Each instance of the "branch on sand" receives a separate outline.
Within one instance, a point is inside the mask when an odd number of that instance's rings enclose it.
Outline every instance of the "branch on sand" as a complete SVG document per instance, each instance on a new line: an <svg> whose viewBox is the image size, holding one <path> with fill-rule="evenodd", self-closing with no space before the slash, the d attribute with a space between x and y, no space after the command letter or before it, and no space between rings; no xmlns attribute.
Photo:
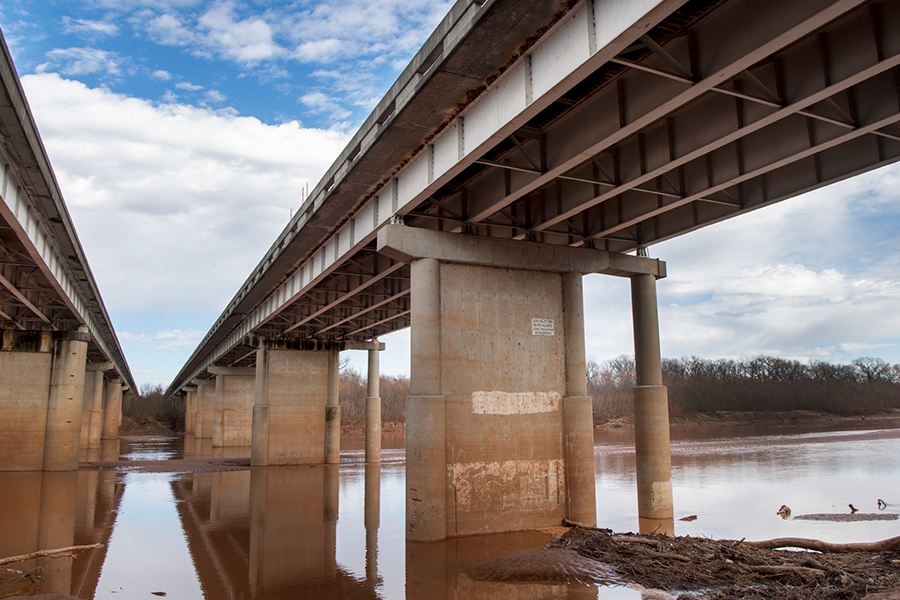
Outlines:
<svg viewBox="0 0 900 600"><path fill-rule="evenodd" d="M27 554L4 558L0 558L0 565L2 565L30 560L36 558L45 557L56 558L60 554L76 551L101 548L105 545L97 542L97 544L73 546L49 550L42 550Z"/></svg>
<svg viewBox="0 0 900 600"><path fill-rule="evenodd" d="M743 542L744 546L762 549L772 549L790 547L817 551L825 553L870 552L874 553L900 550L900 536L871 543L846 543L842 544L825 542L817 539L793 538L781 538L752 542Z"/></svg>

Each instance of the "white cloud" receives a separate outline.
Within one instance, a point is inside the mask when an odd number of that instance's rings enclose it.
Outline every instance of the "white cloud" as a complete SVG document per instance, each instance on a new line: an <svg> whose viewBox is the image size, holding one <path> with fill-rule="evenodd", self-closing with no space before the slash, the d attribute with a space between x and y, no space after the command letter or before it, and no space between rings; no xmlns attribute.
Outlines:
<svg viewBox="0 0 900 600"><path fill-rule="evenodd" d="M324 113L329 114L331 121L337 121L349 118L352 113L346 109L334 98L322 92L309 92L299 98L300 102L314 113Z"/></svg>
<svg viewBox="0 0 900 600"><path fill-rule="evenodd" d="M179 82L175 84L175 88L190 91L196 91L204 89L202 85L191 84L190 82Z"/></svg>
<svg viewBox="0 0 900 600"><path fill-rule="evenodd" d="M117 335L123 344L146 346L153 350L170 352L188 349L192 350L203 338L206 332L192 329L181 330L176 330L156 331L149 333L120 331Z"/></svg>
<svg viewBox="0 0 900 600"><path fill-rule="evenodd" d="M186 27L178 17L172 14L167 13L152 18L143 26L152 39L164 45L179 46L185 46L195 41L195 36L193 32Z"/></svg>
<svg viewBox="0 0 900 600"><path fill-rule="evenodd" d="M310 41L301 43L294 51L293 56L304 62L318 62L325 63L333 61L340 57L346 51L344 45L340 40L333 38Z"/></svg>
<svg viewBox="0 0 900 600"><path fill-rule="evenodd" d="M177 104L159 105L97 89L50 74L24 76L23 83L60 185L107 307L114 319L121 314L218 314L288 221L289 211L302 185L316 182L346 142L346 134L302 128L295 122L267 126L254 118Z"/></svg>
<svg viewBox="0 0 900 600"><path fill-rule="evenodd" d="M211 103L219 103L224 102L227 98L226 96L217 90L208 90L204 95L205 101Z"/></svg>
<svg viewBox="0 0 900 600"><path fill-rule="evenodd" d="M219 55L243 64L255 64L260 61L273 58L281 53L282 49L274 42L272 28L264 19L256 17L241 20L236 18L234 2L221 2L200 17L198 21L199 28L206 32L205 45L213 50Z"/></svg>
<svg viewBox="0 0 900 600"><path fill-rule="evenodd" d="M151 77L158 80L163 81L167 81L172 78L172 74L167 71L163 70L156 70L152 72Z"/></svg>
<svg viewBox="0 0 900 600"><path fill-rule="evenodd" d="M900 362L900 320L893 317L900 306L900 235L893 226L900 218L899 165L894 165L651 247L649 252L667 262L669 276L657 283L662 351L668 357L691 355L735 358L769 354L799 359L845 362L864 354L874 354L892 362ZM633 351L628 283L592 275L585 283L588 352L601 360Z"/></svg>
<svg viewBox="0 0 900 600"><path fill-rule="evenodd" d="M105 36L112 36L118 34L118 27L114 23L107 21L97 21L85 19L74 19L65 15L63 18L63 31L66 33L73 33L86 35L90 37Z"/></svg>
<svg viewBox="0 0 900 600"><path fill-rule="evenodd" d="M81 48L55 49L45 53L49 61L40 66L38 70L44 72L54 69L65 75L74 76L97 73L104 73L108 75L117 76L122 75L122 68L125 62L117 53L94 48Z"/></svg>

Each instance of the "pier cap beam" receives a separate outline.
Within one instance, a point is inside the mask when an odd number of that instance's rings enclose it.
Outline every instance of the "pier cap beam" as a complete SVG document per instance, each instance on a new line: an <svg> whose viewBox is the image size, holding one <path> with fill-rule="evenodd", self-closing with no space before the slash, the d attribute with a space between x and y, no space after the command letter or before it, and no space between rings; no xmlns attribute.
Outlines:
<svg viewBox="0 0 900 600"><path fill-rule="evenodd" d="M583 274L596 273L622 277L647 274L657 279L666 277L666 264L661 260L600 250L504 239L449 233L397 225L389 225L378 231L378 252L402 262L411 262L418 259L431 258L444 262L565 273L573 272Z"/></svg>

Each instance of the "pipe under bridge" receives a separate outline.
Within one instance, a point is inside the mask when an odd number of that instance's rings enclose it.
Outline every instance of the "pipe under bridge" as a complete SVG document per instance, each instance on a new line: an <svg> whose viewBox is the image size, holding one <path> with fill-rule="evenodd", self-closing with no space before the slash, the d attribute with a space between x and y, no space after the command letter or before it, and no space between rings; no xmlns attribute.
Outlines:
<svg viewBox="0 0 900 600"><path fill-rule="evenodd" d="M410 540L539 527L566 519L595 521L591 409L585 381L581 275L599 273L631 278L637 375L635 394L639 516L672 523L667 401L661 377L655 284L665 273L665 264L647 257L647 246L894 162L900 157L900 23L900 4L888 1L834 0L584 0L562 3L551 0L459 0L373 111L256 267L174 380L167 394L187 394L188 427L199 437L213 437L213 446L251 444L253 465L338 462L337 352L351 347L370 350L370 381L377 381L378 336L411 326L411 394L407 401L407 533ZM378 384L368 390L369 461L377 461Z"/></svg>
<svg viewBox="0 0 900 600"><path fill-rule="evenodd" d="M81 453L100 453L101 439L115 440L118 436L123 392L136 393L135 384L71 220L6 45L0 35L0 170L0 323L3 327L0 351L0 471L69 471L77 469Z"/></svg>

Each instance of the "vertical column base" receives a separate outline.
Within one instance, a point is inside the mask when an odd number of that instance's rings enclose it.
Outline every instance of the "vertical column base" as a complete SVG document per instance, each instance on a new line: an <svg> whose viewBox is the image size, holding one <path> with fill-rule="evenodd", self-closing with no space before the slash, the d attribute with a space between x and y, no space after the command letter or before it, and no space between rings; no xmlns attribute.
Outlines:
<svg viewBox="0 0 900 600"><path fill-rule="evenodd" d="M269 405L254 405L253 409L252 424L251 457L251 466L268 466L269 462L268 452L269 444L268 434L269 430Z"/></svg>
<svg viewBox="0 0 900 600"><path fill-rule="evenodd" d="M406 532L408 541L439 541L447 538L446 491L447 470L446 451L446 421L445 417L446 399L443 395L407 396L406 403ZM415 489L409 482L415 482Z"/></svg>
<svg viewBox="0 0 900 600"><path fill-rule="evenodd" d="M592 402L591 396L568 396L563 399L562 410L566 483L566 514L568 519L590 525L596 525L596 498L594 468L594 448Z"/></svg>
<svg viewBox="0 0 900 600"><path fill-rule="evenodd" d="M674 516L671 477L671 457L667 393L666 386L637 386L633 389L634 399L634 417L639 517L646 519L669 520Z"/></svg>
<svg viewBox="0 0 900 600"><path fill-rule="evenodd" d="M382 430L381 407L381 397L366 397L366 419L365 442L365 463L379 463L381 460L381 438Z"/></svg>
<svg viewBox="0 0 900 600"><path fill-rule="evenodd" d="M325 407L325 464L339 464L340 460L340 406L335 406L329 405Z"/></svg>

